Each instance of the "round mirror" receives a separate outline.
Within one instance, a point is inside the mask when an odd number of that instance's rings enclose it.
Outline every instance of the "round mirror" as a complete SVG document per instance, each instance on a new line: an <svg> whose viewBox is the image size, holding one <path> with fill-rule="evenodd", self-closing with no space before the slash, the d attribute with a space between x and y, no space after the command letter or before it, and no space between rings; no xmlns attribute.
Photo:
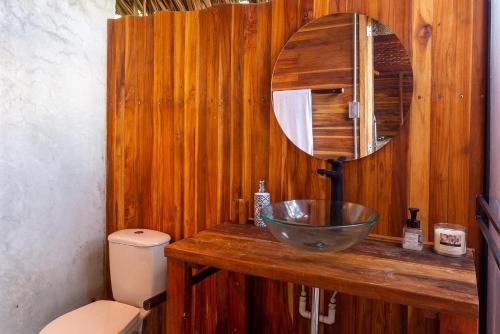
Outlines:
<svg viewBox="0 0 500 334"><path fill-rule="evenodd" d="M302 27L292 36L281 51L275 65L272 80L272 92L274 112L282 129L290 140L303 151L313 156L323 159L336 159L344 156L348 161L369 155L382 147L398 133L408 115L413 91L413 75L409 56L399 39L387 26L365 15L354 13L338 13L319 18Z"/></svg>

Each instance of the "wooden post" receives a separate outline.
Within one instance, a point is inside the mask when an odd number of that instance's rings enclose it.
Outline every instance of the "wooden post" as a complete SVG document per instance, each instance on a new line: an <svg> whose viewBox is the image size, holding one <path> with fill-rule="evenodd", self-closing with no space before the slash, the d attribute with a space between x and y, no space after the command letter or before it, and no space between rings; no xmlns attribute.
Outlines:
<svg viewBox="0 0 500 334"><path fill-rule="evenodd" d="M466 317L440 313L439 316L439 334L478 334L478 318Z"/></svg>
<svg viewBox="0 0 500 334"><path fill-rule="evenodd" d="M248 222L248 201L243 199L238 199L234 200L234 214L232 218L232 222L238 224L247 224Z"/></svg>
<svg viewBox="0 0 500 334"><path fill-rule="evenodd" d="M228 277L229 286L228 293L228 311L229 315L228 320L229 333L246 333L247 331L248 318L247 295L247 279L246 275L234 272L229 272ZM248 201L243 199L237 199L234 201L235 209L235 216L233 219L233 223L243 225L248 223Z"/></svg>
<svg viewBox="0 0 500 334"><path fill-rule="evenodd" d="M166 320L166 333L170 334L185 333L191 333L191 311L192 295L191 270L187 263L172 258L168 258L167 271L167 297Z"/></svg>

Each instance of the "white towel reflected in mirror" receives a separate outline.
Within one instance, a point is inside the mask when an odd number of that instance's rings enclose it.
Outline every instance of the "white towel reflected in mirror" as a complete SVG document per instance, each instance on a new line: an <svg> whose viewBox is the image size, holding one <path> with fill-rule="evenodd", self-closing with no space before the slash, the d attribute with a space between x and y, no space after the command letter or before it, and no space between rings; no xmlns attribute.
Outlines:
<svg viewBox="0 0 500 334"><path fill-rule="evenodd" d="M300 90L286 90L273 92L273 105L275 114L282 129L286 135L297 147L313 156L313 140L312 117L312 98L310 89L302 89Z"/></svg>

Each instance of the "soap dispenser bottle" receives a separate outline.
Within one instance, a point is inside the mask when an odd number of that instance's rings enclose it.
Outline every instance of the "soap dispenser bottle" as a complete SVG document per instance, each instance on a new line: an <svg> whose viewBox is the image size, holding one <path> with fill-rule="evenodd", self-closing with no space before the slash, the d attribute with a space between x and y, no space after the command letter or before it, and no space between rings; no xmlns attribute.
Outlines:
<svg viewBox="0 0 500 334"><path fill-rule="evenodd" d="M417 214L420 210L417 208L409 208L410 214L411 214L411 218L407 220L406 224L403 231L403 248L408 249L420 251L423 249L423 232L420 225L420 221L417 218Z"/></svg>
<svg viewBox="0 0 500 334"><path fill-rule="evenodd" d="M261 209L269 205L270 205L270 195L265 189L265 181L260 179L259 184L259 190L254 195L254 224L258 227L265 227L267 226L263 219L260 217L260 213Z"/></svg>

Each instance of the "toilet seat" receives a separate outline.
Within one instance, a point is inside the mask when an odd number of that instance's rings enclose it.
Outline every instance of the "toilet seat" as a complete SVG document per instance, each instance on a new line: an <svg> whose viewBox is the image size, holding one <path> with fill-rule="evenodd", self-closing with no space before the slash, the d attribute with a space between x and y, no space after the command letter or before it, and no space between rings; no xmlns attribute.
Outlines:
<svg viewBox="0 0 500 334"><path fill-rule="evenodd" d="M140 309L132 306L114 301L100 300L89 304L60 316L43 328L40 334L121 334L130 333L133 331L140 331L139 327L142 323L140 316Z"/></svg>

